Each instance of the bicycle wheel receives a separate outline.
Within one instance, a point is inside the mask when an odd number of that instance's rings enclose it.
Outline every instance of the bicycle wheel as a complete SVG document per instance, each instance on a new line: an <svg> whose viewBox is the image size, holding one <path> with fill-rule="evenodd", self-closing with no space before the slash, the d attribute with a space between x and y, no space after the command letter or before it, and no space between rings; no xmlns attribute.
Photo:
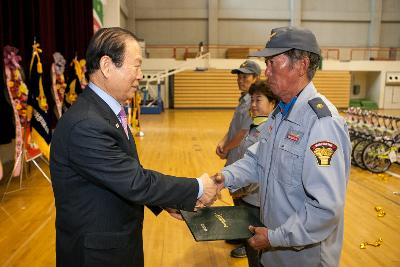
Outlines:
<svg viewBox="0 0 400 267"><path fill-rule="evenodd" d="M396 148L395 151L397 155L397 158L395 163L399 165L400 165L400 139L399 141L393 144L393 145L391 146ZM400 138L400 133L399 136Z"/></svg>
<svg viewBox="0 0 400 267"><path fill-rule="evenodd" d="M362 140L364 139L360 137L354 137L356 138L351 138L351 145L352 149L351 158L351 162L353 165L357 165L355 161L354 160L353 153L355 145L361 141Z"/></svg>
<svg viewBox="0 0 400 267"><path fill-rule="evenodd" d="M369 144L365 147L365 148L362 154L362 157L364 165L369 171L376 173L380 173L384 172L390 167L391 163L391 162L388 157L389 151L390 153L390 148L387 144L380 142L374 142Z"/></svg>
<svg viewBox="0 0 400 267"><path fill-rule="evenodd" d="M398 134L396 134L393 138L393 142L396 143L400 143L400 133Z"/></svg>
<svg viewBox="0 0 400 267"><path fill-rule="evenodd" d="M371 141L369 140L363 139L365 140L362 140L355 145L353 150L352 152L353 160L354 158L355 165L363 169L366 169L365 165L364 165L362 157L363 153L364 150L367 145L371 143Z"/></svg>

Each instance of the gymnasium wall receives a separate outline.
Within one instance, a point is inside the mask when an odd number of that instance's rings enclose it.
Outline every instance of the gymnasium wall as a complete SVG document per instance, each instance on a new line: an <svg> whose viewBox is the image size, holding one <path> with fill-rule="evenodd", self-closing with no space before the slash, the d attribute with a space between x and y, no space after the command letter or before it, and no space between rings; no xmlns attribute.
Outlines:
<svg viewBox="0 0 400 267"><path fill-rule="evenodd" d="M121 6L120 24L137 33L140 38L145 39L146 43L151 45L164 44L197 44L203 40L205 44L220 45L263 45L271 28L296 24L309 28L316 33L321 46L328 47L400 47L400 1L396 0L301 0L276 1L272 0L195 0L138 0L134 1L116 0Z"/></svg>

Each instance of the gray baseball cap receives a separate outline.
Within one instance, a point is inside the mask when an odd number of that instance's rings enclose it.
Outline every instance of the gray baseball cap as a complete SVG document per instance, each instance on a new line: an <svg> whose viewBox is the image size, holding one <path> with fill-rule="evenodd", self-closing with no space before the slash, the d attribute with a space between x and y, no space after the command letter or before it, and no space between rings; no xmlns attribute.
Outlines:
<svg viewBox="0 0 400 267"><path fill-rule="evenodd" d="M233 74L245 73L243 74L253 74L260 75L261 71L261 69L259 65L255 62L250 60L247 60L241 64L239 68L235 69L234 69L230 72Z"/></svg>
<svg viewBox="0 0 400 267"><path fill-rule="evenodd" d="M294 27L283 27L279 28L271 29L271 33L264 49L260 51L253 52L248 56L255 57L269 57L277 55L283 53L292 49L297 49L306 51L314 53L320 55L320 48L318 44L315 36L310 30Z"/></svg>

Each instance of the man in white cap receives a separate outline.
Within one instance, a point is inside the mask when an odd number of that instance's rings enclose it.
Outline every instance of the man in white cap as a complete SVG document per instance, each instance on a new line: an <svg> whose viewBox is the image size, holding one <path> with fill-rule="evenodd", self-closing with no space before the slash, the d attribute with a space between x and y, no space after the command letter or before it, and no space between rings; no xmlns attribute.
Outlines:
<svg viewBox="0 0 400 267"><path fill-rule="evenodd" d="M255 235L248 241L251 246L261 252L261 264L265 266L338 266L343 242L344 205L349 174L351 145L346 124L332 103L316 91L312 80L320 61L320 49L313 33L308 30L292 27L283 27L272 30L266 48L251 55L265 58L267 79L271 89L281 100L267 121L259 142L249 148L244 158L223 169L221 173L214 178L222 185L233 191L252 183L260 183L260 217L265 227L248 227Z"/></svg>

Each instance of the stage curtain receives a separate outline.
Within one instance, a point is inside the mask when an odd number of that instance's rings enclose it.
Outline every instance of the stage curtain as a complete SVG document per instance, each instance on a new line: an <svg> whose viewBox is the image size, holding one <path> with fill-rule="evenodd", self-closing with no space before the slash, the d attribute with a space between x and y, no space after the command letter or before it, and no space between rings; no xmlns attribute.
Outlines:
<svg viewBox="0 0 400 267"><path fill-rule="evenodd" d="M80 58L84 57L88 43L93 33L93 9L91 0L32 0L28 1L24 0L2 0L0 3L0 38L1 52L6 44L19 48L26 74L27 72L32 52L32 44L35 36L44 52L42 55L42 61L47 71L49 71L52 60L52 54L57 51L61 53L68 61L76 55Z"/></svg>
<svg viewBox="0 0 400 267"><path fill-rule="evenodd" d="M4 66L3 63L3 47L6 45L14 46L20 50L19 54L22 56L22 67L27 75L29 71L29 65L32 53L32 45L35 36L43 52L41 56L44 76L43 85L47 87L45 91L50 92L50 70L53 60L52 56L54 52L60 52L69 63L75 55L79 58L84 58L87 46L90 39L93 34L93 11L92 0L13 0L0 0L0 49L1 53L0 68L3 77ZM12 118L0 118L0 124L13 119ZM0 86L1 90L5 88L4 81L0 80L2 83ZM49 101L49 110L53 110L52 101ZM51 95L46 95L48 100L52 99ZM0 116L5 116L5 114L0 114Z"/></svg>

